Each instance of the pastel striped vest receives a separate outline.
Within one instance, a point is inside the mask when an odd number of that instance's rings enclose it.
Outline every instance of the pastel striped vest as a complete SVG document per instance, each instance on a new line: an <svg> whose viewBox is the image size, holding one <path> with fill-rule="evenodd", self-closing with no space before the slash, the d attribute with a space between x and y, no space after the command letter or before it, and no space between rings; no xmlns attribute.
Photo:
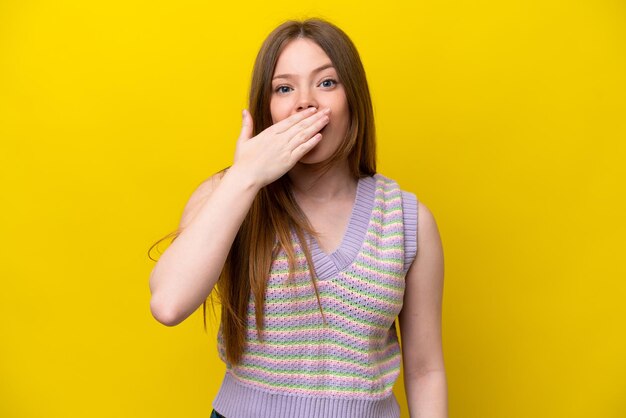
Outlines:
<svg viewBox="0 0 626 418"><path fill-rule="evenodd" d="M399 407L392 390L400 371L401 354L394 322L402 307L405 284L404 277L417 252L417 200L414 194L402 191L395 181L377 174L359 179L356 197L346 232L339 248L331 254L325 254L313 237L307 236L317 276L317 283L321 304L328 324L324 326L304 254L295 235L293 241L297 259L297 267L293 282L289 282L287 256L282 250L272 263L265 303L265 340L262 344L257 336L253 296L249 301L247 343L242 361L238 366L229 365L225 357L221 325L218 334L218 351L227 368L221 387L212 406L227 418L399 418Z"/></svg>

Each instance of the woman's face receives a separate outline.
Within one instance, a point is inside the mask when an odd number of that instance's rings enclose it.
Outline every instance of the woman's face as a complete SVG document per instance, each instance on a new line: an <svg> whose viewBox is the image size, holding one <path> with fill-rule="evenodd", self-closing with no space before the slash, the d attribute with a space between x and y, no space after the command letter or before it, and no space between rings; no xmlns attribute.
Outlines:
<svg viewBox="0 0 626 418"><path fill-rule="evenodd" d="M288 43L283 50L278 59L272 81L272 93L270 101L270 109L273 123L278 122L295 113L311 107L321 110L325 108L330 108L329 122L322 131L322 140L299 161L302 163L309 164L322 162L330 157L344 140L346 136L350 119L348 105L343 85L339 83L336 71L330 59L317 43L307 38L298 38Z"/></svg>

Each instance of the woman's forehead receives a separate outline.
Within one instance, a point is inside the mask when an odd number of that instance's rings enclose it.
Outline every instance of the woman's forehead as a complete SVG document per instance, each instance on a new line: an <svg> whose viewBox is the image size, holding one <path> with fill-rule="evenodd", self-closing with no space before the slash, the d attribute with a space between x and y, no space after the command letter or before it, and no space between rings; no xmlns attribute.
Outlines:
<svg viewBox="0 0 626 418"><path fill-rule="evenodd" d="M279 56L274 72L274 77L282 75L308 75L314 72L331 67L332 67L332 61L320 46L313 40L306 38L298 38L288 43L283 49Z"/></svg>

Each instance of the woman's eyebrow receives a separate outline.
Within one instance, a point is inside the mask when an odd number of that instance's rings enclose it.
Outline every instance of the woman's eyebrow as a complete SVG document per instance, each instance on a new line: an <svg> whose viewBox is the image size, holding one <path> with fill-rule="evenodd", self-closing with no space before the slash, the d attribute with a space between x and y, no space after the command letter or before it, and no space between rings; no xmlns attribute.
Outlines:
<svg viewBox="0 0 626 418"><path fill-rule="evenodd" d="M332 68L334 67L332 63L327 63L315 69L310 74L314 74L319 72L325 69ZM287 79L292 78L297 78L297 76L292 74L279 74L281 75L275 75L272 80L276 79L281 78Z"/></svg>

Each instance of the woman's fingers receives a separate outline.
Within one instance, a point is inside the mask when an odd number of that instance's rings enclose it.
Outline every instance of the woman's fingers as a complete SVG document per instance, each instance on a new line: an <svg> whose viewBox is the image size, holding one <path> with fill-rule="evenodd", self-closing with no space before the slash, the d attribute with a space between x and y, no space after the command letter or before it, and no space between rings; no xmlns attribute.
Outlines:
<svg viewBox="0 0 626 418"><path fill-rule="evenodd" d="M322 133L318 133L295 148L292 152L292 157L293 161L298 161L308 152L319 143L322 137Z"/></svg>
<svg viewBox="0 0 626 418"><path fill-rule="evenodd" d="M329 123L329 116L325 114L316 120L311 121L309 125L297 131L294 130L294 135L289 141L290 146L294 149L311 138ZM287 132L288 134L292 132Z"/></svg>
<svg viewBox="0 0 626 418"><path fill-rule="evenodd" d="M304 110L296 113L290 116L275 124L270 128L274 130L274 133L279 134L284 133L295 125L302 121L315 115L316 116L317 109L313 107Z"/></svg>
<svg viewBox="0 0 626 418"><path fill-rule="evenodd" d="M242 113L242 126L239 138L240 141L247 140L252 138L253 130L253 122L250 114L245 108Z"/></svg>
<svg viewBox="0 0 626 418"><path fill-rule="evenodd" d="M317 123L321 119L327 118L330 112L330 108L326 108L303 120L291 126L291 127L282 133L289 138L293 138L300 132L305 129Z"/></svg>

